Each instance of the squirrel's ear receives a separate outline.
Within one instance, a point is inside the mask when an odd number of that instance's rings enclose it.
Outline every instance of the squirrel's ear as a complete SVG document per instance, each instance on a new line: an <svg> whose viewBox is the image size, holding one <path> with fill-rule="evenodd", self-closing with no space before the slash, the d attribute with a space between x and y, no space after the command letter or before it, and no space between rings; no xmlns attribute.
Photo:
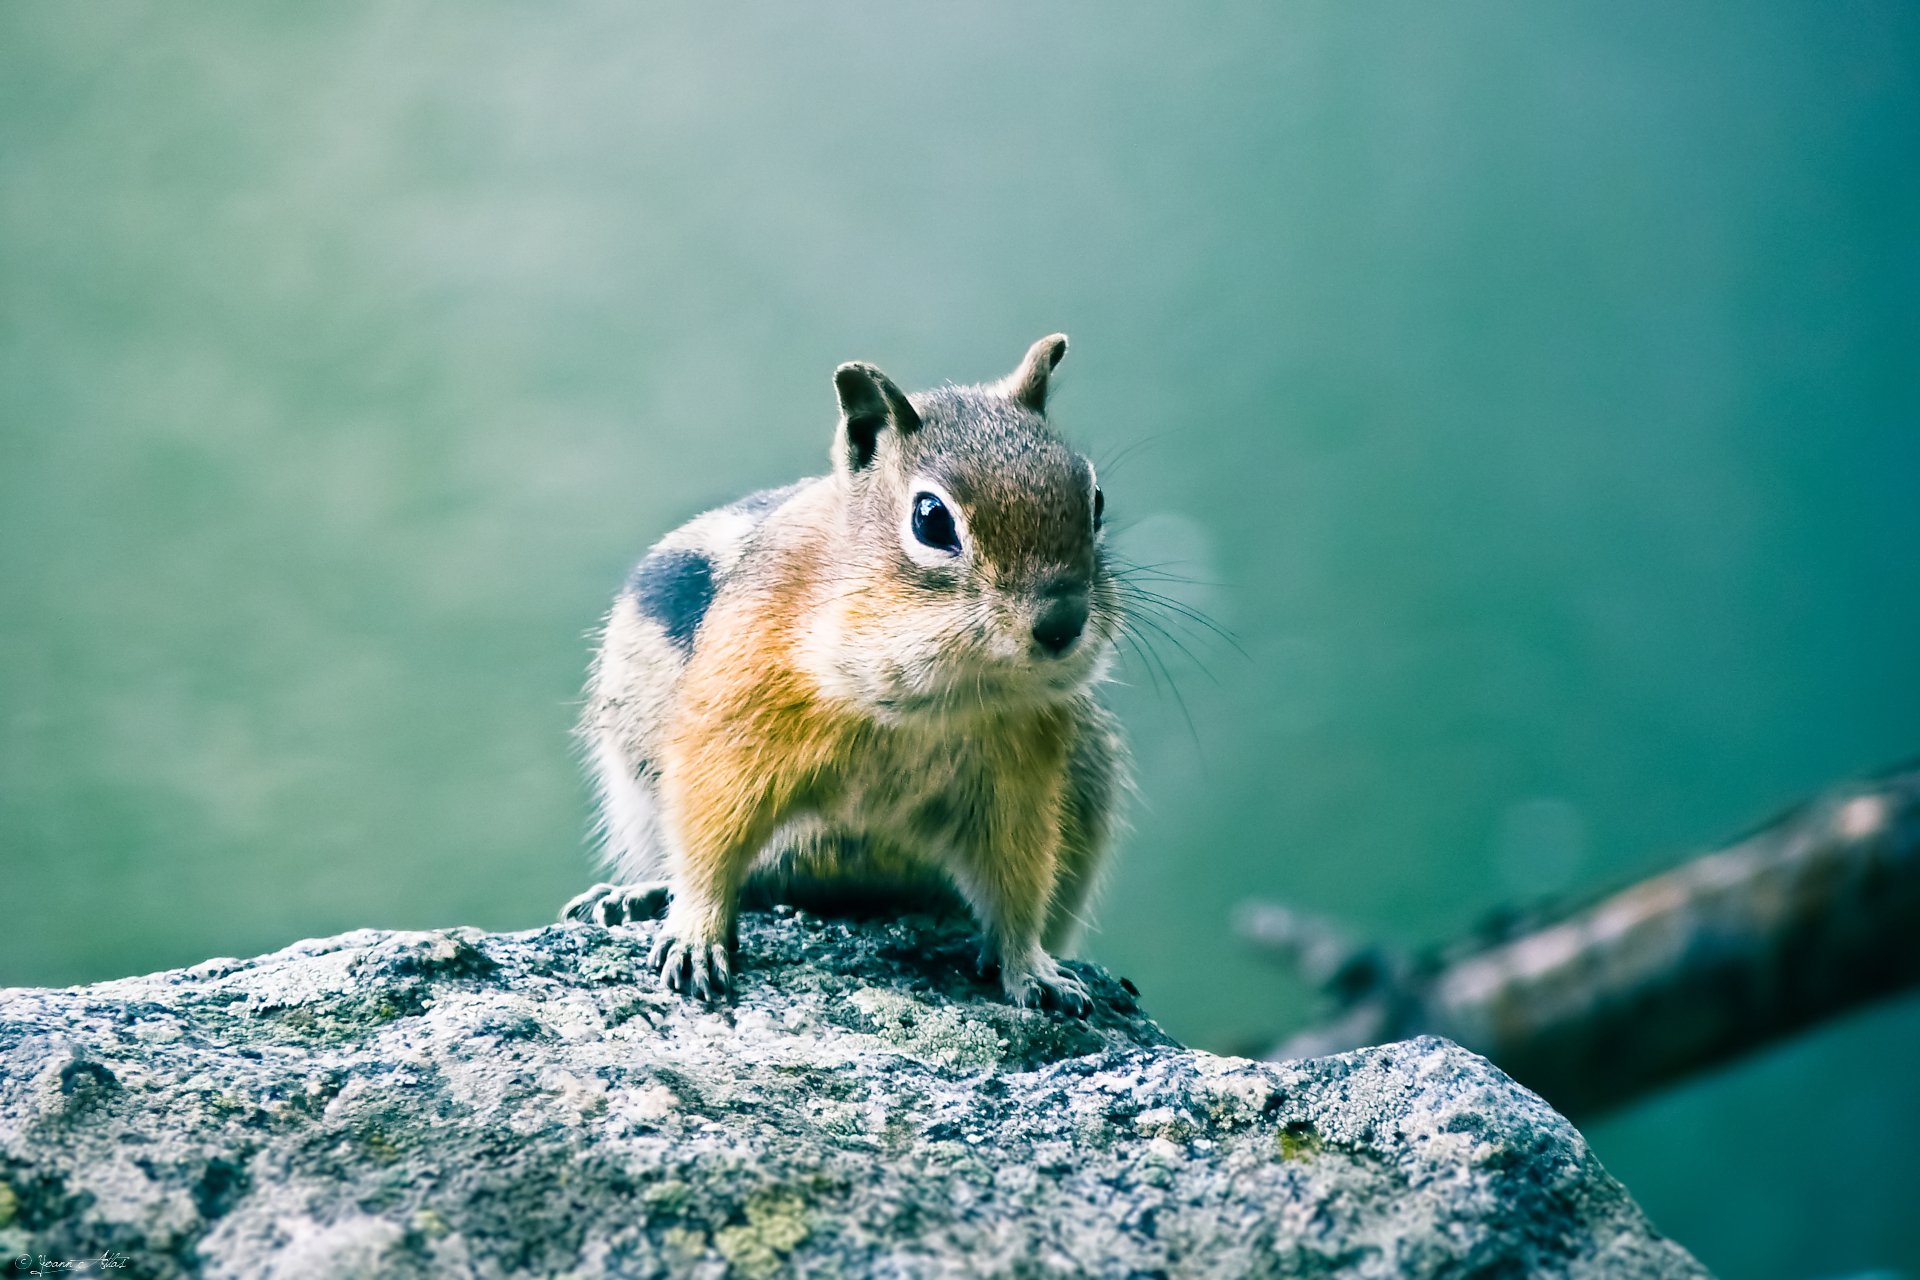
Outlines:
<svg viewBox="0 0 1920 1280"><path fill-rule="evenodd" d="M1064 334L1053 334L1033 344L1017 369L1000 383L1004 393L1037 413L1044 413L1050 376L1066 353L1068 340Z"/></svg>
<svg viewBox="0 0 1920 1280"><path fill-rule="evenodd" d="M878 368L866 362L847 362L836 369L834 378L841 414L838 453L852 471L862 470L872 463L881 431L890 426L905 436L919 429L920 420L905 394Z"/></svg>

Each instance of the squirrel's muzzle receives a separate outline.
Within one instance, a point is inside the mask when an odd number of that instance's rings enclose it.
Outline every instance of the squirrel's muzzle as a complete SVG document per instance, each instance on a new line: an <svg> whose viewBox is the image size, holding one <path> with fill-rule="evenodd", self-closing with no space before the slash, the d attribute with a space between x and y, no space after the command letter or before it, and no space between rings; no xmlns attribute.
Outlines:
<svg viewBox="0 0 1920 1280"><path fill-rule="evenodd" d="M1073 647L1083 633L1089 617L1089 597L1086 587L1076 584L1053 587L1045 594L1032 626L1032 636L1041 653L1055 657L1063 656Z"/></svg>

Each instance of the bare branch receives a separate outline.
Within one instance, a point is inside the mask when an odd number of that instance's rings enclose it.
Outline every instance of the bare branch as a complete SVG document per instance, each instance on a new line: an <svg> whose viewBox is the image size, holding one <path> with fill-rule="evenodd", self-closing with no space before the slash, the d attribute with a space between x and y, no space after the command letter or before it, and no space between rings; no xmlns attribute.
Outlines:
<svg viewBox="0 0 1920 1280"><path fill-rule="evenodd" d="M1236 916L1242 935L1284 957L1327 994L1334 1008L1325 1022L1283 1042L1268 1056L1287 1059L1424 1033L1442 1034L1487 1056L1568 1114L1591 1115L1873 1000L1920 984L1920 761L1873 780L1839 787L1734 843L1584 907L1500 938L1408 960L1351 943L1333 925L1268 905L1249 906Z"/></svg>

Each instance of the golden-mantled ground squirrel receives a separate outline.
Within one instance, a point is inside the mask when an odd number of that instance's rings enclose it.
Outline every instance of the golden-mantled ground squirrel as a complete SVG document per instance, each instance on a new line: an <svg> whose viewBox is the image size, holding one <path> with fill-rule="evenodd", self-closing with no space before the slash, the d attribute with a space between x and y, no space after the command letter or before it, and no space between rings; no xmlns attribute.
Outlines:
<svg viewBox="0 0 1920 1280"><path fill-rule="evenodd" d="M830 474L764 492L699 516L663 538L636 568L610 611L589 681L580 732L597 783L606 856L623 883L599 885L566 905L564 918L615 923L665 914L651 962L670 987L710 1000L727 991L742 895L832 906L945 886L972 908L1008 998L1086 1013L1086 989L1050 955L1071 942L1102 864L1126 785L1124 748L1114 719L1094 698L1122 620L1102 541L1104 499L1089 461L1056 438L1044 418L1050 377L1068 344L1060 334L1037 341L1013 373L997 383L904 394L872 364L844 363L833 375L840 408Z"/></svg>

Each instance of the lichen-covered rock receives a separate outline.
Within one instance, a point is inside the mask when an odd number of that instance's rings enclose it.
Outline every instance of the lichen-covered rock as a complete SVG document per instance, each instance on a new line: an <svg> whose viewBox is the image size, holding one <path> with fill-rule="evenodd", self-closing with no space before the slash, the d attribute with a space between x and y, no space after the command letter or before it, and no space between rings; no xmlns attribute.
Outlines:
<svg viewBox="0 0 1920 1280"><path fill-rule="evenodd" d="M1484 1061L1442 1040L1424 1040L1284 1066L1216 1057L1177 1046L1136 1010L1129 988L1082 965L1098 1005L1089 1021L1008 1007L970 970L974 943L959 926L922 920L857 925L786 913L747 918L737 1003L711 1012L659 991L643 970L650 928L554 927L522 934L357 932L264 956L72 989L0 991L0 1257L124 1260L123 1276L691 1275L1699 1276L1697 1263L1656 1233L1566 1120Z"/></svg>

